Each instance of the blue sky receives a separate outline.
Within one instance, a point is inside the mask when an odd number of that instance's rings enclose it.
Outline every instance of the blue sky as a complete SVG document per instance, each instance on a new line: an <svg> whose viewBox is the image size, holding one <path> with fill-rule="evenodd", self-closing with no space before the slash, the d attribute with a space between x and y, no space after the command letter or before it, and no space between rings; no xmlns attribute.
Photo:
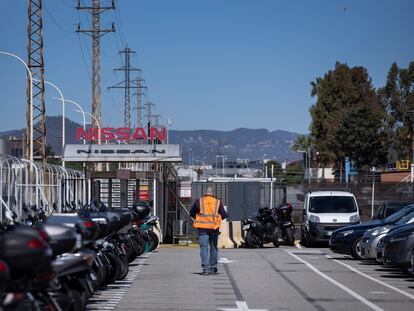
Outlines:
<svg viewBox="0 0 414 311"><path fill-rule="evenodd" d="M117 0L118 11L105 13L101 24L108 26L115 22L116 34L108 34L102 38L102 86L103 124L109 126L123 126L123 101L122 90L107 91L107 87L123 79L121 74L114 73L112 69L122 66L118 51L125 43L138 52L133 64L142 68L149 90L149 97L156 105L155 111L163 116L162 124L169 118L173 121L172 129L208 129L231 130L239 127L277 129L306 133L310 123L309 108L315 100L310 97L310 82L333 67L336 61L347 62L350 66L361 65L367 67L376 87L383 85L389 68L393 61L404 67L414 58L414 42L412 38L414 1L390 0L357 0L353 1L317 0L287 1L262 0ZM91 111L90 56L90 38L75 33L78 21L85 27L90 27L90 17L85 13L78 13L74 7L76 0L43 0L45 79L60 85L67 98L77 101ZM16 61L0 55L0 103L2 110L0 117L0 130L25 127L25 71ZM27 0L1 0L0 5L0 50L12 52L26 59ZM47 88L46 97L47 115L61 115L61 106L51 98L57 94L52 90ZM81 117L68 109L68 117L80 123ZM82 0L86 5L91 0Z"/></svg>

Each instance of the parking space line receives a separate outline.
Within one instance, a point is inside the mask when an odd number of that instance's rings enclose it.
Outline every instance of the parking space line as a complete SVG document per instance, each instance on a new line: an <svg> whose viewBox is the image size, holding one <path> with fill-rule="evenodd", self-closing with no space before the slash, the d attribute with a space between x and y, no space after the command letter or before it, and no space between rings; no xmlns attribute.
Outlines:
<svg viewBox="0 0 414 311"><path fill-rule="evenodd" d="M317 310L320 311L326 311L326 309L313 299L305 292L294 282L284 273L279 269L267 258L262 254L259 255L269 264L273 271L277 273L281 277L294 289L307 301Z"/></svg>
<svg viewBox="0 0 414 311"><path fill-rule="evenodd" d="M296 248L300 249L304 249L303 248L300 243L300 241L296 240L295 243Z"/></svg>
<svg viewBox="0 0 414 311"><path fill-rule="evenodd" d="M339 261L335 259L331 256L330 255L326 255L327 258L341 265L358 274L373 281L397 292L411 299L412 300L414 300L414 295L408 293L398 288L388 284L371 276L364 273L349 265Z"/></svg>
<svg viewBox="0 0 414 311"><path fill-rule="evenodd" d="M369 307L370 308L376 311L383 311L385 310L381 308L360 295L351 289L347 287L341 283L330 277L326 274L322 272L315 267L292 252L285 250L285 252L304 264L311 270L317 274L333 284L346 292L353 297Z"/></svg>

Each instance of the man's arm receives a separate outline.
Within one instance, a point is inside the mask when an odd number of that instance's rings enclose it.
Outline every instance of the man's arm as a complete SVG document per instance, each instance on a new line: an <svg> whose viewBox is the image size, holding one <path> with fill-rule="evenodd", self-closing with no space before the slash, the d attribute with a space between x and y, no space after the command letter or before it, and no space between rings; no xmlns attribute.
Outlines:
<svg viewBox="0 0 414 311"><path fill-rule="evenodd" d="M192 218L195 218L197 213L201 212L200 211L199 202L199 200L196 200L190 211L190 213L189 213Z"/></svg>
<svg viewBox="0 0 414 311"><path fill-rule="evenodd" d="M220 200L219 213L221 215L222 219L224 219L228 218L228 214L227 213L225 210L224 206L222 204Z"/></svg>

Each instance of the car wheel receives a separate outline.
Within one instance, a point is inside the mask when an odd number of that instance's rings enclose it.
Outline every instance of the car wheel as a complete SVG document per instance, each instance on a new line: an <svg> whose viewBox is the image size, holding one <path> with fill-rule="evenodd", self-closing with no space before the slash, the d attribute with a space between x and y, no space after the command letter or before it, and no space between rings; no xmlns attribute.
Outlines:
<svg viewBox="0 0 414 311"><path fill-rule="evenodd" d="M361 243L362 237L359 237L354 241L352 245L351 252L352 257L359 260L363 260L362 254Z"/></svg>

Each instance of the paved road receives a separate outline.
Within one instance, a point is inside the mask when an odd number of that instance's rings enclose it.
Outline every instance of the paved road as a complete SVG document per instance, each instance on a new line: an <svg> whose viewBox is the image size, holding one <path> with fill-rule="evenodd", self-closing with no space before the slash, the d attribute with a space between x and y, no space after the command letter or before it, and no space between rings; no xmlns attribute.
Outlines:
<svg viewBox="0 0 414 311"><path fill-rule="evenodd" d="M402 310L414 310L414 277L395 269L387 269L369 262L356 261L344 256L334 254L325 248L300 249L288 247L256 249L244 249L220 250L220 256L225 263L220 263L220 274L212 276L199 276L199 249L181 248L162 248L145 259L139 259L135 264L136 277L130 278L124 290L120 292L120 287L102 292L98 304L94 303L94 308L102 310L208 310L252 310L256 311L273 310L348 310ZM118 291L117 295L111 296L111 291ZM108 296L108 301L101 299Z"/></svg>

